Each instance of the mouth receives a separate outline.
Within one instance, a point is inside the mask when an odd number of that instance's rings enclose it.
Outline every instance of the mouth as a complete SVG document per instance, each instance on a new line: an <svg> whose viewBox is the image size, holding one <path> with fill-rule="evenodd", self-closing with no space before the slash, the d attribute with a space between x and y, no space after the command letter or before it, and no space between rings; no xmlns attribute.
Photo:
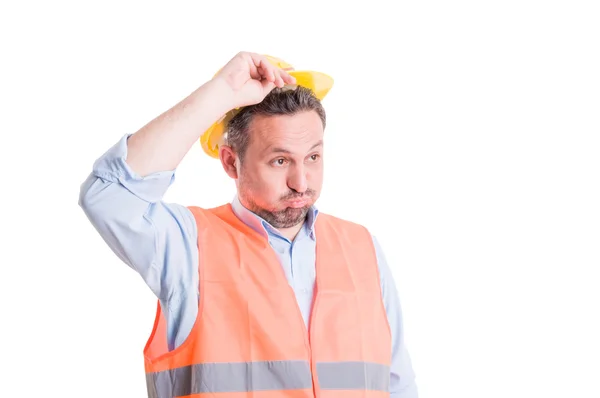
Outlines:
<svg viewBox="0 0 600 398"><path fill-rule="evenodd" d="M298 200L293 200L287 201L285 202L287 206L287 207L294 208L300 208L305 207L308 203L309 202L305 199L299 200L301 199L296 199Z"/></svg>

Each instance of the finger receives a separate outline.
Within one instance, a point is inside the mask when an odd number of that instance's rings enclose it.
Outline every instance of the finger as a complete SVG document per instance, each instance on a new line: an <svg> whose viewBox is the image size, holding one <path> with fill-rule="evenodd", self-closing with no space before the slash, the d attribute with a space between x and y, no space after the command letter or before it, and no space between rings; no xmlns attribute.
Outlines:
<svg viewBox="0 0 600 398"><path fill-rule="evenodd" d="M258 54L250 53L244 52L246 53L242 53L242 55L248 64L249 68L250 76L253 79L257 80L261 80L261 76L262 76L261 72L259 69L260 64L260 60L258 59L257 58Z"/></svg>
<svg viewBox="0 0 600 398"><path fill-rule="evenodd" d="M284 70L277 67L271 64L265 56L260 54L254 53L249 53L249 54L257 69L257 73L262 77L260 78L274 83L278 87L282 87L286 84L296 84L296 79Z"/></svg>
<svg viewBox="0 0 600 398"><path fill-rule="evenodd" d="M267 59L263 57L260 62L260 68L261 68L263 72L263 76L267 81L274 82L276 78L276 72L274 66L270 64Z"/></svg>
<svg viewBox="0 0 600 398"><path fill-rule="evenodd" d="M289 73L282 69L277 68L277 74L276 72L277 80L277 85L278 87L282 87L286 85L287 84L294 84L296 83L296 79L289 74Z"/></svg>
<svg viewBox="0 0 600 398"><path fill-rule="evenodd" d="M250 61L249 63L249 67L250 77L253 79L257 80L261 80L261 70L254 65L254 63Z"/></svg>
<svg viewBox="0 0 600 398"><path fill-rule="evenodd" d="M262 67L258 66L260 67L257 68L259 76L258 75L257 80L268 80L265 77L266 72L264 71Z"/></svg>
<svg viewBox="0 0 600 398"><path fill-rule="evenodd" d="M279 88L284 87L286 83L285 82L282 76L282 75L281 71L278 75L276 83Z"/></svg>
<svg viewBox="0 0 600 398"><path fill-rule="evenodd" d="M296 83L296 79L287 72L283 71L282 70L281 76L283 80L286 84L294 84Z"/></svg>
<svg viewBox="0 0 600 398"><path fill-rule="evenodd" d="M278 68L274 68L273 71L274 77L273 82L276 87L282 87L283 85L283 80L280 76L280 71Z"/></svg>
<svg viewBox="0 0 600 398"><path fill-rule="evenodd" d="M259 67L258 69L261 75L261 77L259 80L273 83L278 86L278 75L276 70L273 70L270 74L269 71L265 71L262 67Z"/></svg>
<svg viewBox="0 0 600 398"><path fill-rule="evenodd" d="M261 74L262 78L268 81L274 82L276 77L275 76L275 68L268 60L265 56L261 54L251 53L251 55L257 67Z"/></svg>

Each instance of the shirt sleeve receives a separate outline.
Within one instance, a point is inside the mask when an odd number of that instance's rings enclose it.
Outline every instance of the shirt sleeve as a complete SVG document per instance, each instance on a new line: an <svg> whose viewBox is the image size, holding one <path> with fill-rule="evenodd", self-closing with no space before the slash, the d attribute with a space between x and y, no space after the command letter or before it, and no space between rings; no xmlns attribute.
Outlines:
<svg viewBox="0 0 600 398"><path fill-rule="evenodd" d="M181 205L162 202L162 197L174 180L174 170L159 172L143 177L135 173L125 161L127 154L127 142L130 135L125 135L94 163L92 172L80 187L79 204L90 221L105 242L119 258L138 273L161 302L164 310L168 312L166 307L175 307L185 299L189 292L197 292L198 280L197 269L198 265L197 232L194 219L189 209Z"/></svg>
<svg viewBox="0 0 600 398"><path fill-rule="evenodd" d="M384 253L376 238L373 235L373 240L378 260L383 301L391 331L392 343L392 358L390 374L390 398L418 398L418 392L415 380L415 375L410 356L404 341L404 332L402 312L398 293L395 282Z"/></svg>

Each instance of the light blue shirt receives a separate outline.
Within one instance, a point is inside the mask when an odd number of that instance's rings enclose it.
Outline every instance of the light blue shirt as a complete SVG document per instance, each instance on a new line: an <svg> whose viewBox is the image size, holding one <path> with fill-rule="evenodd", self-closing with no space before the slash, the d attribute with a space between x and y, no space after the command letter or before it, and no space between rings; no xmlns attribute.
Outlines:
<svg viewBox="0 0 600 398"><path fill-rule="evenodd" d="M127 134L94 163L93 170L81 187L79 202L86 215L107 244L121 260L140 274L143 279L159 300L168 323L168 344L171 349L180 345L187 337L195 321L198 309L198 266L197 229L193 215L187 207L172 203L166 203L161 199L174 180L174 171L166 171L140 177L126 164ZM319 212L316 208L312 208L303 227L292 242L263 219L245 208L235 196L232 202L233 211L242 221L267 238L279 259L288 281L294 292L305 322L308 326L315 281L315 243L314 224ZM377 240L373 237L379 267L383 301L392 335L392 359L390 381L391 398L418 398L412 364L404 342L402 314L396 287L382 250Z"/></svg>

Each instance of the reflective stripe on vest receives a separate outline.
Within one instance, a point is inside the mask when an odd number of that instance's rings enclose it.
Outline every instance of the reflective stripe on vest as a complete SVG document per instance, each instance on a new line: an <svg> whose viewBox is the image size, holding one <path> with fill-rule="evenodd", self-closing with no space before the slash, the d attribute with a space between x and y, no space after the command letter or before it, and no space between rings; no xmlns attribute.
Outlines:
<svg viewBox="0 0 600 398"><path fill-rule="evenodd" d="M312 379L309 362L304 361L267 361L263 362L198 364L175 369L146 374L150 398L167 398L204 393L219 393L308 389L312 389ZM344 390L389 391L390 367L381 364L358 362L331 362L327 363L317 363L317 375L321 390Z"/></svg>

